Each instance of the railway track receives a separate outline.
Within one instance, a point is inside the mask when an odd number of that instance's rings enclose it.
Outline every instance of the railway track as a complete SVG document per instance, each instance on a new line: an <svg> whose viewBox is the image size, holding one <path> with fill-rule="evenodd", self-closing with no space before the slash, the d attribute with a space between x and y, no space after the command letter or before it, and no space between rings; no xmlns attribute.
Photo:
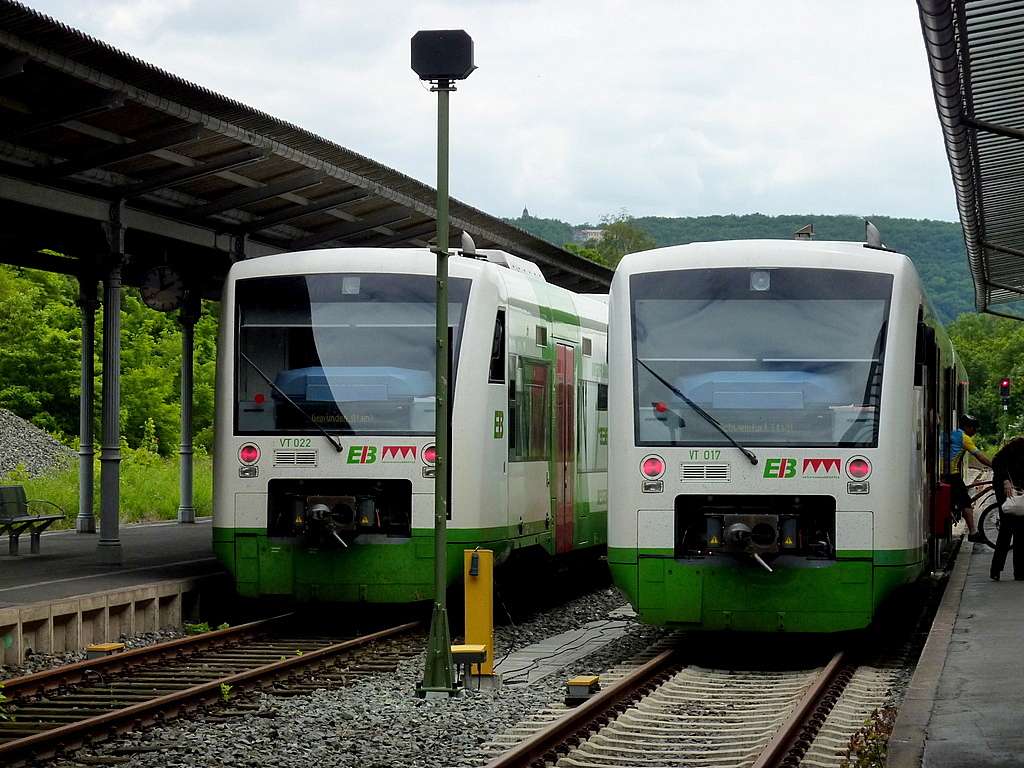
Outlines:
<svg viewBox="0 0 1024 768"><path fill-rule="evenodd" d="M837 768L843 763L850 736L860 728L873 710L884 705L900 672L898 663L885 668L856 666L841 652L820 668L790 671L738 671L686 665L678 636L672 636L651 648L644 656L600 676L604 690L579 707L552 707L490 743L478 763L489 768L541 768L549 764L564 768L602 768L606 766L653 766L684 765L692 767L769 768L798 765Z"/></svg>
<svg viewBox="0 0 1024 768"><path fill-rule="evenodd" d="M229 714L233 698L246 689L273 683L275 695L303 694L317 688L346 685L362 674L390 669L422 649L422 642L386 648L383 653L349 659L350 652L411 631L420 624L409 623L343 641L323 636L296 636L287 630L287 617L279 617L81 662L2 682L6 699L0 712L0 765L10 768L68 753L82 746L198 710Z"/></svg>

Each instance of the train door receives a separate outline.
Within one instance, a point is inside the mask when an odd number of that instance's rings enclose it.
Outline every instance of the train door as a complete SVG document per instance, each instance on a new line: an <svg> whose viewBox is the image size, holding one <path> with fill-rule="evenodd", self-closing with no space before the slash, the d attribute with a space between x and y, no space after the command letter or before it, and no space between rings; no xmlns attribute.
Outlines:
<svg viewBox="0 0 1024 768"><path fill-rule="evenodd" d="M554 493L556 510L556 552L565 552L573 549L574 537L575 449L575 362L574 347L558 343L557 348L555 405L556 429Z"/></svg>
<svg viewBox="0 0 1024 768"><path fill-rule="evenodd" d="M932 569L937 567L940 558L947 513L942 507L947 496L939 491L939 444L942 427L942 416L940 398L941 354L935 339L935 330L919 321L915 373L915 384L920 385L923 397L922 412L924 447L923 486L921 490L922 506L926 516L926 532Z"/></svg>

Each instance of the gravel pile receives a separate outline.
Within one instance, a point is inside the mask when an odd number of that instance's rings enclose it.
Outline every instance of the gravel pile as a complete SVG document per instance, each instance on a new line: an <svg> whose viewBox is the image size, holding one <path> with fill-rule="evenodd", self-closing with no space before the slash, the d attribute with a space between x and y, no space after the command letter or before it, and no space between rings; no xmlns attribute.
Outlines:
<svg viewBox="0 0 1024 768"><path fill-rule="evenodd" d="M26 471L32 478L54 471L63 471L70 467L72 462L77 460L77 454L44 431L4 409L0 409L0 478L6 477L10 472L20 468Z"/></svg>
<svg viewBox="0 0 1024 768"><path fill-rule="evenodd" d="M480 765L480 746L530 715L565 697L565 681L578 674L601 672L635 655L665 633L638 623L626 634L591 655L532 685L506 685L497 693L476 692L454 699L419 699L414 692L423 675L424 657L402 663L396 673L378 675L351 687L338 690L320 690L309 696L282 698L261 694L254 700L260 707L253 715L230 717L226 722L184 721L77 753L91 763L98 756L126 756L125 746L163 749L131 754L128 761L119 764L132 768L183 768L197 766L308 768L450 768ZM626 603L620 592L613 588L604 588L516 626L496 628L496 654L501 655L594 620L608 620L608 612Z"/></svg>

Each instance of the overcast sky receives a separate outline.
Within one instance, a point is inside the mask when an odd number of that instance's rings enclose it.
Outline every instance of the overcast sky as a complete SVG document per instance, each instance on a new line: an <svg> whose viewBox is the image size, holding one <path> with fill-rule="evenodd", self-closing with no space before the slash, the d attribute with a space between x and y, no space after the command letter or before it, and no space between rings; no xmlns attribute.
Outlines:
<svg viewBox="0 0 1024 768"><path fill-rule="evenodd" d="M41 12L180 77L285 120L433 186L436 182L436 98L410 69L410 39L417 30L465 29L474 40L476 70L451 97L451 195L494 216L517 217L525 206L533 216L596 224L605 215L699 216L721 214L845 214L959 220L930 85L916 2L909 0L515 0L21 0Z"/></svg>

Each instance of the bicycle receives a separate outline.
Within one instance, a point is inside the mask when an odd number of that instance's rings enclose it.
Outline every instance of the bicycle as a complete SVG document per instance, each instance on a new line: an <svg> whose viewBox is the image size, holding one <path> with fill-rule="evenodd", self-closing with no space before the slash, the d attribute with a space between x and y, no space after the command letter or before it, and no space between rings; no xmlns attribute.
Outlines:
<svg viewBox="0 0 1024 768"><path fill-rule="evenodd" d="M972 506L975 510L977 530L982 536L984 544L994 549L998 534L1000 521L999 506L991 486L991 479L973 482L967 486L971 496ZM954 525L958 524L963 518L960 508L953 507L952 516Z"/></svg>

